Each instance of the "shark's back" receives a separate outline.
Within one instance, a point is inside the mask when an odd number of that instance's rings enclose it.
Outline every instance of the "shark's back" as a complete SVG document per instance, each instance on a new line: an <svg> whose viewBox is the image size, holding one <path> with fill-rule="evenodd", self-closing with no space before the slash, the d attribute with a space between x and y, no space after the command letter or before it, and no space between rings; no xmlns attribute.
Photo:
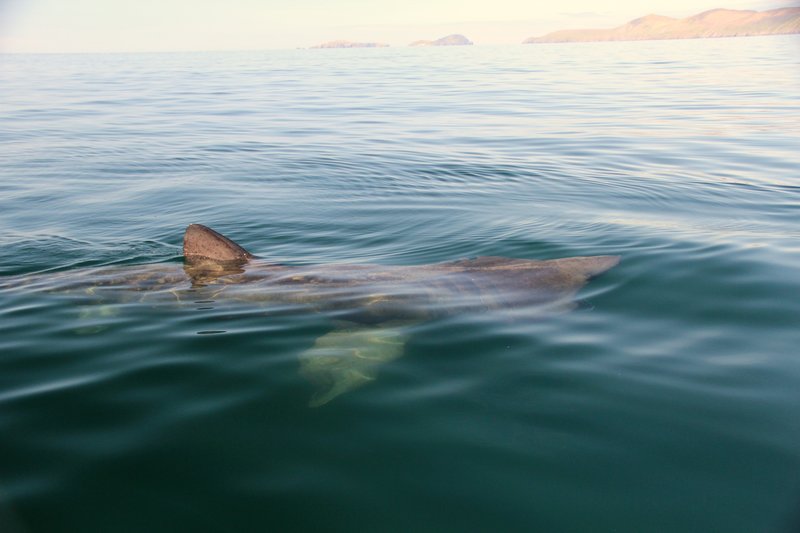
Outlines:
<svg viewBox="0 0 800 533"><path fill-rule="evenodd" d="M342 317L364 322L377 322L408 318L421 319L464 312L543 307L571 302L575 294L589 279L606 271L618 263L619 256L594 256L544 260L532 260L490 256L424 265L401 266L334 264L314 266L283 266L258 259L232 240L202 225L190 225L184 237L185 262L183 266L174 263L90 269L83 271L7 279L0 283L8 288L29 289L73 293L95 297L130 299L146 293L150 300L163 293L168 301L181 294L174 291L192 288L235 300L307 306L320 311L334 311Z"/></svg>
<svg viewBox="0 0 800 533"><path fill-rule="evenodd" d="M280 269L268 266L270 274L254 282L276 299L311 304L319 309L338 310L349 319L361 322L372 322L408 318L427 318L469 311L482 311L512 309L562 303L571 300L575 293L591 278L613 267L620 259L615 256L593 256L540 261L499 257L483 257L426 265L404 266L360 265L329 265ZM253 264L255 273L259 267Z"/></svg>

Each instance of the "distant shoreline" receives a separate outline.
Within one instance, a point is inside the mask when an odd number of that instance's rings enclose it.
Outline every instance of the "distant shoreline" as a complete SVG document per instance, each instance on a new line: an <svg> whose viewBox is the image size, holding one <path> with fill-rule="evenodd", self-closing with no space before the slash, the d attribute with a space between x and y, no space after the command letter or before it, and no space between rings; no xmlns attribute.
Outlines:
<svg viewBox="0 0 800 533"><path fill-rule="evenodd" d="M7 56L113 56L138 55L176 55L214 53L242 53L265 52L279 52L309 50L316 47L272 47L270 48L232 48L185 50L114 50L92 51L0 51L0 57ZM800 31L796 32L778 33L751 35L730 35L687 37L679 39L662 37L660 38L617 40L608 39L600 41L554 41L550 42L540 41L535 44L570 44L651 41L685 40L724 39L763 37L777 37L796 38L800 37ZM521 44L507 43L494 43L484 44L474 43L478 48L491 47L519 47ZM403 45L397 46L388 45L377 47L360 47L363 48L392 48L397 49L420 48L431 48L427 46L417 46L413 47ZM531 43L523 42L522 45Z"/></svg>
<svg viewBox="0 0 800 533"><path fill-rule="evenodd" d="M608 29L588 29L558 30L539 37L532 37L525 40L522 44L545 44L589 42L663 40L745 37L799 34L800 30L800 7L785 7L761 12L748 10L714 9L681 19L651 14L633 20L621 26Z"/></svg>
<svg viewBox="0 0 800 533"><path fill-rule="evenodd" d="M410 43L409 46L414 47L461 46L473 45L474 43L463 35L459 34L451 34L444 37L433 40L417 40ZM378 48L389 47L389 44L373 42L357 42L346 40L333 40L310 47L310 49L327 49L350 48Z"/></svg>

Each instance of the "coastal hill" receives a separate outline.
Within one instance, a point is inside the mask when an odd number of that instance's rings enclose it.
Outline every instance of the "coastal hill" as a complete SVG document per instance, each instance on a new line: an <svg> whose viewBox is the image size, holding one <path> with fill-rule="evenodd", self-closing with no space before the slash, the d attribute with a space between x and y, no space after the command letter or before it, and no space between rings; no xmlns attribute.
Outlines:
<svg viewBox="0 0 800 533"><path fill-rule="evenodd" d="M554 31L541 37L531 37L522 44L543 43L650 40L772 35L800 33L800 7L788 7L760 12L748 10L715 9L682 19L656 15L648 15L631 21L619 27L608 29L583 29Z"/></svg>
<svg viewBox="0 0 800 533"><path fill-rule="evenodd" d="M365 48L386 47L390 46L388 44L369 42L355 42L344 40L333 40L335 41L330 41L311 47L313 49L336 48Z"/></svg>
<svg viewBox="0 0 800 533"><path fill-rule="evenodd" d="M473 45L473 42L464 36L459 34L452 34L436 40L420 40L412 42L409 46L454 46Z"/></svg>

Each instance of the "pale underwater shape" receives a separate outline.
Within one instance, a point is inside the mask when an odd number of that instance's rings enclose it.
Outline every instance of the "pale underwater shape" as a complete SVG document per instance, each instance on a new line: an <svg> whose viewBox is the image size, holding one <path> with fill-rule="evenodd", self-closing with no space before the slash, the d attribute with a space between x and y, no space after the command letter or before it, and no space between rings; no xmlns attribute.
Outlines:
<svg viewBox="0 0 800 533"><path fill-rule="evenodd" d="M300 354L300 374L318 387L309 402L309 406L316 407L323 405L342 394L374 380L377 376L378 366L398 358L403 355L405 344L409 336L404 326L384 327L354 327L338 329L318 338L313 347Z"/></svg>

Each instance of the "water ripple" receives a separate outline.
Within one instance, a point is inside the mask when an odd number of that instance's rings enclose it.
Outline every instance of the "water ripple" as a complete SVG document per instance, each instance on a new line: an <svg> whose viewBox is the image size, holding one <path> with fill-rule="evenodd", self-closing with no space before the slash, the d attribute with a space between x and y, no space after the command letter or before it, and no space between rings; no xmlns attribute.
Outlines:
<svg viewBox="0 0 800 533"><path fill-rule="evenodd" d="M311 50L190 54L6 56L0 62L4 111L0 137L0 466L2 489L28 531L318 530L322 531L615 530L767 531L797 502L799 361L796 355L800 253L798 219L797 37L439 49ZM375 380L319 409L307 408L312 388L298 372L298 356L341 325L332 317L293 305L242 303L183 283L169 298L76 285L71 278L99 266L140 265L156 273L179 268L183 230L190 222L214 226L262 258L290 265L363 263L413 265L485 255L541 259L585 255L622 255L620 265L579 291L573 311L535 319L512 313L470 313L408 326L403 356L382 366Z"/></svg>

